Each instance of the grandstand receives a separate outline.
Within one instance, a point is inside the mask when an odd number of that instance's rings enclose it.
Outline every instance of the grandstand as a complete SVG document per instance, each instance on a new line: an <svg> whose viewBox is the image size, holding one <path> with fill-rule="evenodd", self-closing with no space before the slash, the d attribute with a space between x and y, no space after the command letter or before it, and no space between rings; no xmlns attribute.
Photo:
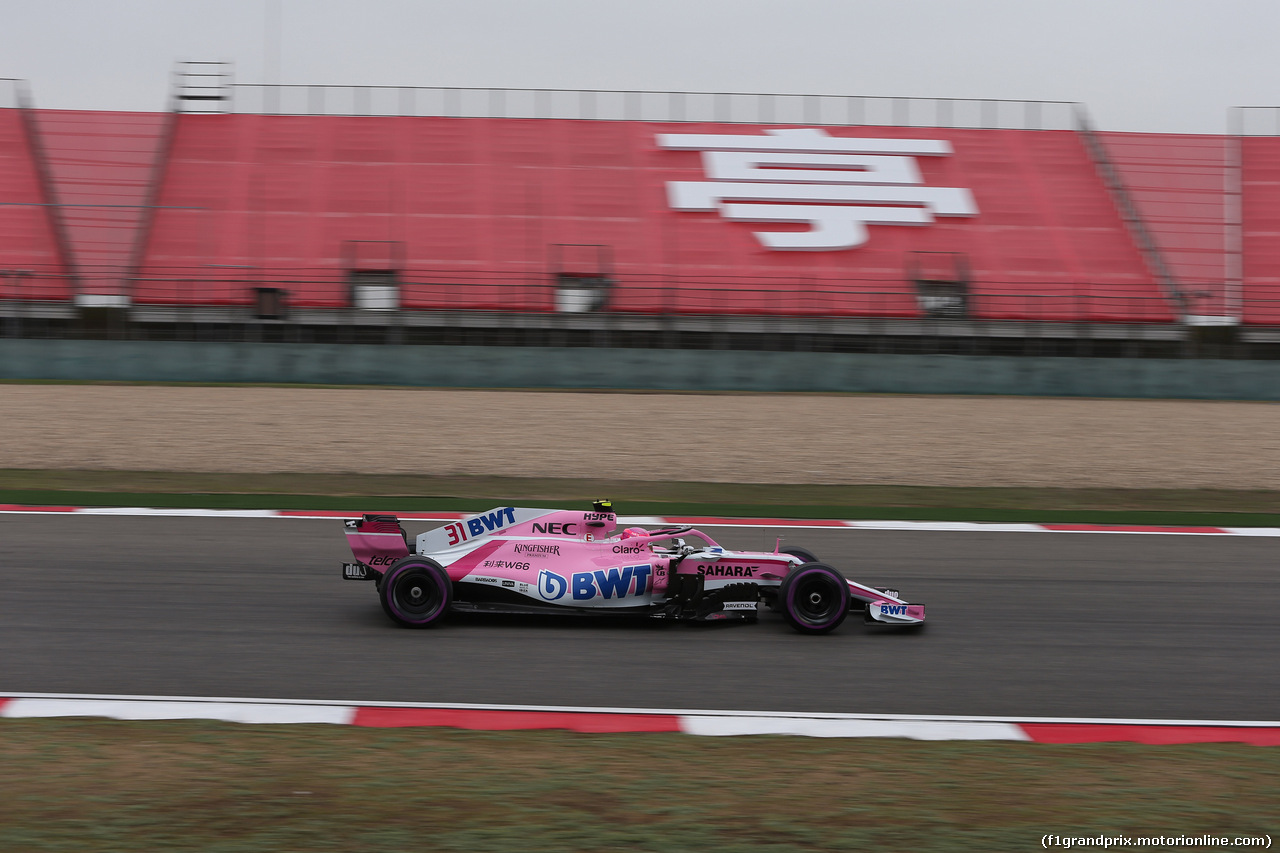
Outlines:
<svg viewBox="0 0 1280 853"><path fill-rule="evenodd" d="M1171 353L1212 333L1261 351L1280 336L1280 127L1268 133L1269 110L1239 110L1233 132L1219 136L1097 132L1077 104L770 95L236 85L219 65L205 63L176 75L171 109L157 114L37 110L14 80L0 114L0 308L9 334L75 334L87 315L109 309L130 337L243 336L290 339L546 342L715 347L791 347L1005 351L1034 342L1038 352Z"/></svg>
<svg viewBox="0 0 1280 853"><path fill-rule="evenodd" d="M0 81L3 87L4 107L0 109L0 289L0 298L9 301L41 299L65 300L71 297L70 283L74 278L70 246L57 205L57 192L39 149L40 138L31 109L27 106L25 92L19 81Z"/></svg>

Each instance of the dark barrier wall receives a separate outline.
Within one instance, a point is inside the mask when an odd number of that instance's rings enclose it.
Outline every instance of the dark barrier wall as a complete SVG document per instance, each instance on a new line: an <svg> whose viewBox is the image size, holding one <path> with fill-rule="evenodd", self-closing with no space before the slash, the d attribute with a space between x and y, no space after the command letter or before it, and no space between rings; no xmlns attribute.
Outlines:
<svg viewBox="0 0 1280 853"><path fill-rule="evenodd" d="M351 384L431 386L437 387L600 388L705 391L793 391L1280 400L1280 361L1050 358L1021 357L619 349L465 347L0 339L0 379Z"/></svg>

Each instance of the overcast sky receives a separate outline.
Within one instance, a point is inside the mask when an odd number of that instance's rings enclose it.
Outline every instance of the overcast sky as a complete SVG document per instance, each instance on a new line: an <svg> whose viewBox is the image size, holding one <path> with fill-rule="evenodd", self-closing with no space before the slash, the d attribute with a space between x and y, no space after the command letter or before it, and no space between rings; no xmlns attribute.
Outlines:
<svg viewBox="0 0 1280 853"><path fill-rule="evenodd" d="M30 80L37 107L154 111L164 109L170 74L176 60L233 61L238 82L482 87L682 90L1083 101L1102 130L1223 133L1230 105L1280 105L1280 0L720 0L450 0L5 0L0 37L0 75Z"/></svg>

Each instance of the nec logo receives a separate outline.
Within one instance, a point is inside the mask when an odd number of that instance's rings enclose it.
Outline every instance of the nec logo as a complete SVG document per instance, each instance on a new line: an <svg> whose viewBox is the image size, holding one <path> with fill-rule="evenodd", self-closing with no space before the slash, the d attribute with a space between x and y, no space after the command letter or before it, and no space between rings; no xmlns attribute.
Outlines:
<svg viewBox="0 0 1280 853"><path fill-rule="evenodd" d="M566 523L538 523L536 522L532 524L534 532L547 534L562 535L576 535L577 524L572 522Z"/></svg>
<svg viewBox="0 0 1280 853"><path fill-rule="evenodd" d="M905 616L907 612L907 605L897 605L887 604L880 606L881 615L892 615Z"/></svg>

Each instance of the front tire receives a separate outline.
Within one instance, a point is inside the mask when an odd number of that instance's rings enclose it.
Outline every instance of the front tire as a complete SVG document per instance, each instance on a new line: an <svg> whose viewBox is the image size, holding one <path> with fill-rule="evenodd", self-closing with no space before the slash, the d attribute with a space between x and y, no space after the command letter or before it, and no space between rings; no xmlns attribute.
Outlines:
<svg viewBox="0 0 1280 853"><path fill-rule="evenodd" d="M379 589L380 598L384 611L401 626L418 628L435 625L447 614L452 602L452 584L446 572L438 563L424 557L408 556L395 563L385 574Z"/></svg>
<svg viewBox="0 0 1280 853"><path fill-rule="evenodd" d="M778 597L779 608L790 625L800 633L823 634L832 631L842 623L848 614L851 599L848 584L837 569L819 562L810 562L795 568L786 576L779 588Z"/></svg>

